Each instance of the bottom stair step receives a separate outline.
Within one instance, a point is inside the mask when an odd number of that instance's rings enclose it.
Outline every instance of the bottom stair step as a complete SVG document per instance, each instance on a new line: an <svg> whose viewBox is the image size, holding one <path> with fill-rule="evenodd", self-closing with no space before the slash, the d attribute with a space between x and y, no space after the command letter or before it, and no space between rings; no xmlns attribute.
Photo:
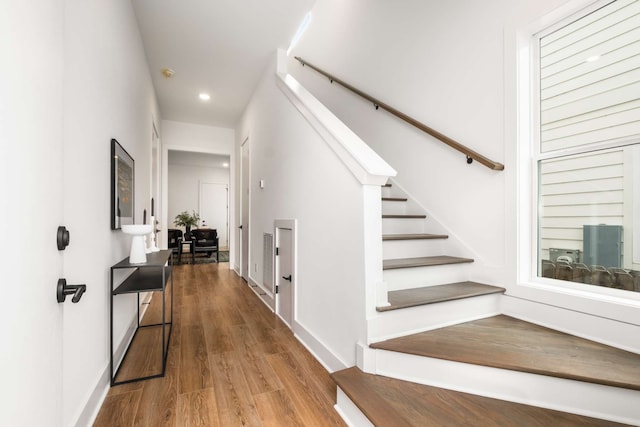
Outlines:
<svg viewBox="0 0 640 427"><path fill-rule="evenodd" d="M365 373L354 367L331 374L338 386L371 422L376 426L392 426L396 427L415 426L619 426L623 424L526 405L433 387Z"/></svg>
<svg viewBox="0 0 640 427"><path fill-rule="evenodd" d="M441 285L391 291L388 294L389 306L377 307L377 311L381 312L447 301L504 292L504 288L467 281Z"/></svg>
<svg viewBox="0 0 640 427"><path fill-rule="evenodd" d="M372 348L464 363L542 375L640 391L640 355L574 336L507 316L500 315L370 344Z"/></svg>

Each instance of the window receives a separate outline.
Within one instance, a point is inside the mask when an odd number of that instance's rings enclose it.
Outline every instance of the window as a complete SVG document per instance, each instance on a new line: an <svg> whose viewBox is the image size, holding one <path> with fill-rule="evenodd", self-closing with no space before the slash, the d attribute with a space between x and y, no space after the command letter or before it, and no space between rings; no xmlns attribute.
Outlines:
<svg viewBox="0 0 640 427"><path fill-rule="evenodd" d="M537 276L586 285L621 289L625 291L640 292L640 175L640 47L640 0L617 0L602 5L597 9L538 34L539 48L537 71L538 79L538 139L534 156L538 173Z"/></svg>

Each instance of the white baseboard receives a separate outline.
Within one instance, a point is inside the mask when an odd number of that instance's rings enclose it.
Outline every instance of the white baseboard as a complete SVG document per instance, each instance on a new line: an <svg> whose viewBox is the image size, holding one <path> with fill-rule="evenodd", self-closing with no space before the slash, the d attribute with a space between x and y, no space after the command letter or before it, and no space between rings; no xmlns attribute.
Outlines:
<svg viewBox="0 0 640 427"><path fill-rule="evenodd" d="M350 366L336 355L318 338L300 323L294 320L293 331L294 335L322 365L328 372L335 372L346 368Z"/></svg>
<svg viewBox="0 0 640 427"><path fill-rule="evenodd" d="M249 278L248 285L266 306L273 312L275 311L275 300L270 292L268 292L258 283L250 277Z"/></svg>
<svg viewBox="0 0 640 427"><path fill-rule="evenodd" d="M84 427L93 425L110 388L110 373L109 364L107 364L99 377L93 390L90 394L88 399L83 409L73 424L76 427Z"/></svg>

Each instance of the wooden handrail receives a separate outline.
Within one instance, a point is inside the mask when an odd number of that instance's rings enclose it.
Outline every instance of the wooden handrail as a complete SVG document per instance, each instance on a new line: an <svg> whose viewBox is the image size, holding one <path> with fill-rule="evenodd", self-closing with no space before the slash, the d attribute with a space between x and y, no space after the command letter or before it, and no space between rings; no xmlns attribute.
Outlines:
<svg viewBox="0 0 640 427"><path fill-rule="evenodd" d="M467 156L467 163L471 163L475 160L493 170L504 170L504 165L498 162L493 161L482 155L468 148L449 137L431 128L411 117L365 93L340 79L311 64L299 57L294 57L304 66L308 66L319 73L327 77L332 83L335 82L371 102L372 102L376 109L381 108L428 134L436 138Z"/></svg>

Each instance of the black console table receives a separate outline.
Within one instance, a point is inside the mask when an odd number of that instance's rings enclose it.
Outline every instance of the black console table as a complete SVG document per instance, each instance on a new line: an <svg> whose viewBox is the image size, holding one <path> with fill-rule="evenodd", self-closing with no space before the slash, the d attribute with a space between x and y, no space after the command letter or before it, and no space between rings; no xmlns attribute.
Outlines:
<svg viewBox="0 0 640 427"><path fill-rule="evenodd" d="M172 253L171 249L147 254L147 263L135 264L130 263L128 257L111 267L110 280L110 354L111 386L118 385L152 378L163 377L165 374L169 343L171 337L173 314L173 283L172 268L167 264L169 260L173 265ZM143 371L139 376L116 381L118 374L127 361L127 356L131 348L144 343L137 343L138 333L143 328L156 328L161 331L162 336L161 360L161 372L150 374ZM126 349L119 365L114 367L114 297L118 295L137 293L137 326L132 339ZM160 323L148 324L141 325L140 320L140 292L162 292L162 318ZM114 289L114 271L120 269L136 269ZM166 298L169 279L171 279L170 286L170 293L171 299L168 318L167 315ZM154 356L148 353L149 358Z"/></svg>

